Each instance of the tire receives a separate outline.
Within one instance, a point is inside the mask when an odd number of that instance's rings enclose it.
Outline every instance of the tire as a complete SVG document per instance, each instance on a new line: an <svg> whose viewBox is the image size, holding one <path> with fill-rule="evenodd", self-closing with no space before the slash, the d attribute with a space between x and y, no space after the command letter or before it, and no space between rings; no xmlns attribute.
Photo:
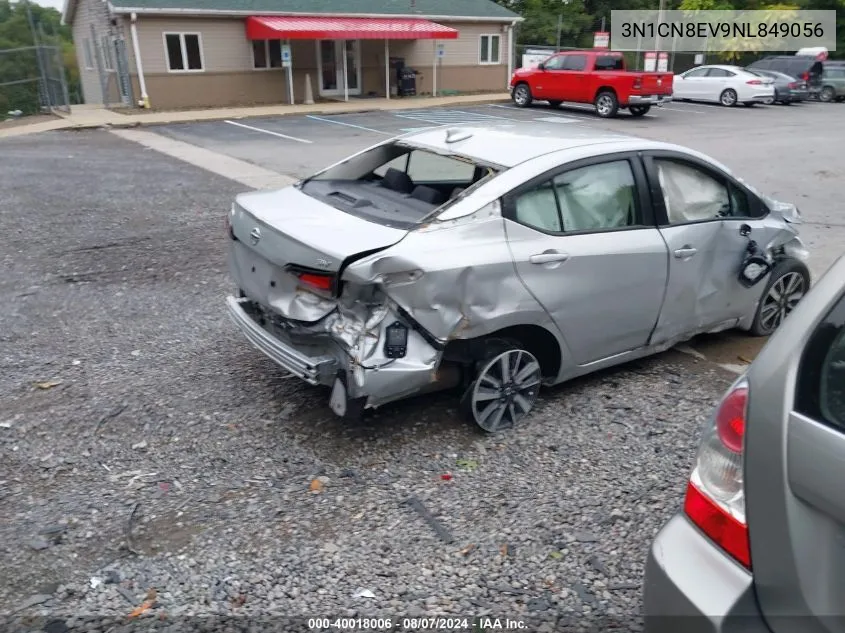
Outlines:
<svg viewBox="0 0 845 633"><path fill-rule="evenodd" d="M558 100L548 100L548 104L553 108L558 108L562 103L562 101Z"/></svg>
<svg viewBox="0 0 845 633"><path fill-rule="evenodd" d="M775 104L776 102L774 98L766 98L762 103L767 106Z"/></svg>
<svg viewBox="0 0 845 633"><path fill-rule="evenodd" d="M487 433L496 433L512 428L529 413L536 401L542 378L539 361L516 341L505 339L491 339L485 342L484 352L475 364L473 379L461 399L460 407L463 414Z"/></svg>
<svg viewBox="0 0 845 633"><path fill-rule="evenodd" d="M719 103L723 106L728 107L732 107L736 105L738 98L737 93L732 89L726 89L720 94L719 99Z"/></svg>
<svg viewBox="0 0 845 633"><path fill-rule="evenodd" d="M834 88L830 86L824 86L819 94L819 99L823 102L828 103L834 100L836 96L836 93Z"/></svg>
<svg viewBox="0 0 845 633"><path fill-rule="evenodd" d="M530 87L525 82L515 85L512 96L512 100L517 107L525 108L530 106L533 102L533 98Z"/></svg>
<svg viewBox="0 0 845 633"><path fill-rule="evenodd" d="M783 321L805 295L809 289L811 280L809 271L804 263L792 258L782 260L776 264L763 291L749 332L756 336L769 336L781 325Z"/></svg>
<svg viewBox="0 0 845 633"><path fill-rule="evenodd" d="M618 98L614 92L610 90L602 90L595 96L594 105L597 115L602 118L612 118L616 116L619 106Z"/></svg>
<svg viewBox="0 0 845 633"><path fill-rule="evenodd" d="M651 107L650 105L635 105L633 106L629 106L629 111L632 116L637 117L642 117L650 111Z"/></svg>

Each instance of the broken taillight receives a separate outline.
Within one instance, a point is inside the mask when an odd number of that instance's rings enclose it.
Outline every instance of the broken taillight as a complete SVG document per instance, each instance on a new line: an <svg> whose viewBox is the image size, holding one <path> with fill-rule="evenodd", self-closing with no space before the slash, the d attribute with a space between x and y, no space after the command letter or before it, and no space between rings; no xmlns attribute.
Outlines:
<svg viewBox="0 0 845 633"><path fill-rule="evenodd" d="M295 272L294 274L297 276L300 282L308 286L324 291L331 291L333 286L333 276L313 273Z"/></svg>
<svg viewBox="0 0 845 633"><path fill-rule="evenodd" d="M748 396L748 384L743 378L733 386L720 403L712 422L704 433L694 469L689 479L683 511L708 537L746 568L751 569L750 551L745 513L745 502L743 472L743 455Z"/></svg>

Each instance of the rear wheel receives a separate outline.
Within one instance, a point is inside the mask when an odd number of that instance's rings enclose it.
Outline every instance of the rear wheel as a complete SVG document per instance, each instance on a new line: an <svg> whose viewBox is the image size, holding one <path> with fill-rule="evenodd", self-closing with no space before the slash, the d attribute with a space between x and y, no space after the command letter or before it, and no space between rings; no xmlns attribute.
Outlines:
<svg viewBox="0 0 845 633"><path fill-rule="evenodd" d="M514 87L512 98L516 106L524 108L530 106L534 100L529 86L525 83L521 83Z"/></svg>
<svg viewBox="0 0 845 633"><path fill-rule="evenodd" d="M485 355L476 364L474 378L461 399L461 408L464 414L490 434L510 429L529 413L536 401L542 379L540 364L534 355L523 348L518 342L504 339L494 339L487 342Z"/></svg>
<svg viewBox="0 0 845 633"><path fill-rule="evenodd" d="M649 112L651 107L650 105L631 105L629 109L630 114L635 117L639 117L643 116Z"/></svg>
<svg viewBox="0 0 845 633"><path fill-rule="evenodd" d="M594 104L598 116L604 118L611 118L617 115L619 107L618 99L615 93L609 90L604 90L599 92L595 99Z"/></svg>
<svg viewBox="0 0 845 633"><path fill-rule="evenodd" d="M784 321L810 288L810 275L806 266L797 259L785 259L775 266L761 297L750 332L757 336L767 336L772 334Z"/></svg>
<svg viewBox="0 0 845 633"><path fill-rule="evenodd" d="M549 105L553 108L558 108L562 103L562 101L558 100L548 100Z"/></svg>
<svg viewBox="0 0 845 633"><path fill-rule="evenodd" d="M720 94L719 101L723 106L728 107L732 107L736 105L738 99L737 94L733 89L726 89Z"/></svg>
<svg viewBox="0 0 845 633"><path fill-rule="evenodd" d="M770 98L766 98L763 102L764 105L771 105L775 103L775 99L772 97Z"/></svg>
<svg viewBox="0 0 845 633"><path fill-rule="evenodd" d="M820 100L827 103L833 101L836 95L834 88L830 86L824 86L819 95Z"/></svg>

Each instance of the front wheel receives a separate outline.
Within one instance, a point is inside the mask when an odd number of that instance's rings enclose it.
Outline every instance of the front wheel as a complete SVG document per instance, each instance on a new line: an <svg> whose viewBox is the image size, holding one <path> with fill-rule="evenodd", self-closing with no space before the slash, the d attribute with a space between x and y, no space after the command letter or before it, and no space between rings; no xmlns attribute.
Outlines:
<svg viewBox="0 0 845 633"><path fill-rule="evenodd" d="M609 90L599 92L595 99L594 104L597 115L602 118L612 118L617 114L619 107L618 99L615 93Z"/></svg>
<svg viewBox="0 0 845 633"><path fill-rule="evenodd" d="M542 381L540 365L535 356L523 348L517 343L509 341L490 341L488 352L476 366L475 378L466 391L461 401L461 410L481 428L489 433L494 433L510 429L527 415L535 404Z"/></svg>
<svg viewBox="0 0 845 633"><path fill-rule="evenodd" d="M775 103L775 99L772 97L764 99L762 103L765 105L772 105Z"/></svg>
<svg viewBox="0 0 845 633"><path fill-rule="evenodd" d="M533 97L529 85L522 83L514 87L512 98L516 106L523 108L530 106L533 101Z"/></svg>
<svg viewBox="0 0 845 633"><path fill-rule="evenodd" d="M736 92L732 89L725 89L721 94L719 98L719 102L726 107L732 107L736 105L738 97Z"/></svg>
<svg viewBox="0 0 845 633"><path fill-rule="evenodd" d="M777 329L809 290L811 281L809 271L801 261L794 259L784 259L773 268L758 305L750 331L754 336L769 336Z"/></svg>
<svg viewBox="0 0 845 633"><path fill-rule="evenodd" d="M650 105L631 105L629 109L630 114L635 117L639 117L643 116L649 112L651 107Z"/></svg>

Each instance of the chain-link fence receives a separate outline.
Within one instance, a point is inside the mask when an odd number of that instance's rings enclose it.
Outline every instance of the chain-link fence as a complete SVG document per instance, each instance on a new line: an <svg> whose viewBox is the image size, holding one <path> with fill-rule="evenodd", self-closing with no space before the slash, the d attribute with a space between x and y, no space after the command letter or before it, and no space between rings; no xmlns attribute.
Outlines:
<svg viewBox="0 0 845 633"><path fill-rule="evenodd" d="M33 114L41 112L57 110L69 112L72 101L78 103L78 95L72 94L68 86L62 49L58 37L45 33L41 25L36 26L30 18L30 27L33 45L13 48L0 49L0 118L9 113Z"/></svg>

